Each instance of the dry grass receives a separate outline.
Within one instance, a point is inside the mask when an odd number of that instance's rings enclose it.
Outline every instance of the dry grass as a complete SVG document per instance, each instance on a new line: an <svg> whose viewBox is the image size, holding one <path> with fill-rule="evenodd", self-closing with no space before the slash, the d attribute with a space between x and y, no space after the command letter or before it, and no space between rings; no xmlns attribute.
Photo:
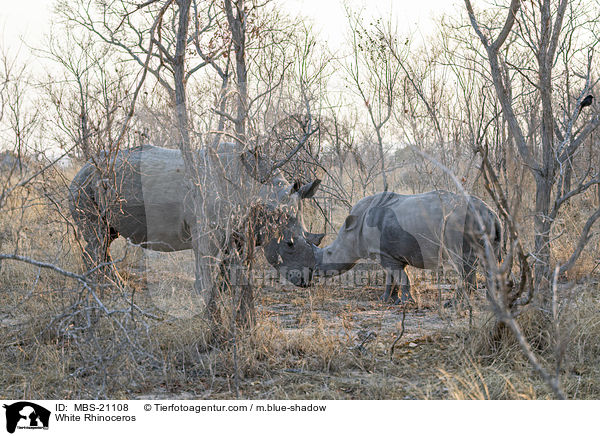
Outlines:
<svg viewBox="0 0 600 436"><path fill-rule="evenodd" d="M557 262L566 263L570 255L574 250L580 235L581 230L586 220L598 206L598 197L596 193L589 191L579 197L577 202L571 202L564 206L553 228L553 255ZM574 267L569 270L567 275L570 280L581 280L586 278L592 273L600 273L600 259L598 255L598 250L600 242L600 238L598 234L592 233L590 240Z"/></svg>
<svg viewBox="0 0 600 436"><path fill-rule="evenodd" d="M381 290L370 288L348 289L319 287L308 290L276 286L262 289L258 298L259 312L257 325L246 333L237 332L236 343L239 392L241 398L385 399L551 399L550 393L533 372L512 337L505 337L495 342L490 339L491 321L480 299L474 327L469 327L466 319L453 313L437 314L437 291L416 286L422 306L410 308L406 316L406 333L390 361L389 348L400 327L401 309L377 302ZM66 339L47 328L50 317L60 311L66 294L39 290L18 305L12 313L4 313L0 333L0 345L3 349L0 360L0 382L3 387L2 397L16 398L86 398L98 396L100 392L111 398L236 398L234 346L230 331L223 327L225 341L211 344L206 325L198 318L172 319L154 323L149 331L135 337L153 359L142 359L123 350L113 323L104 320L94 326L94 335L103 347L114 347L102 365L108 377L99 377L98 368L85 368L83 356L94 356L95 344ZM598 314L598 285L590 283L570 290L563 295L561 327L567 345L560 370L563 387L571 398L600 398L600 318ZM554 349L548 333L540 332L537 317L533 311L520 320L548 369L554 366ZM2 287L4 301L18 301L18 287ZM146 293L138 289L137 298L140 304L149 301ZM104 390L100 390L99 380L104 380ZM132 335L137 328L131 324Z"/></svg>
<svg viewBox="0 0 600 436"><path fill-rule="evenodd" d="M3 303L0 313L0 396L7 398L235 398L237 390L241 398L272 399L551 399L551 393L532 370L511 335L492 338L493 322L481 296L477 299L472 328L466 317L439 309L439 297L447 299L451 290L432 287L432 274L411 271L416 304L406 310L406 331L391 360L388 349L400 330L403 309L378 302L380 286L346 287L336 283L303 289L278 285L263 285L257 296L258 316L256 326L247 332L231 332L226 310L219 341L209 335L207 325L190 310L191 270L185 252L169 256L158 256L144 284L135 268L139 260L134 256L121 270L127 288L110 287L102 291L103 302L110 308L127 308L131 301L162 318L153 321L140 315L99 316L87 329L77 330L83 321L74 315L62 324L56 322L75 302L90 301L77 282L23 263L3 261L0 276L0 293ZM582 272L592 270L593 256L587 254L577 275L577 284L560 288L560 336L557 341L551 324L532 307L519 321L547 370L554 371L560 354L559 371L562 387L571 399L600 399L600 284ZM81 271L78 246L71 231L56 213L48 213L48 206L33 200L24 211L15 207L13 212L0 217L4 253L19 248L19 253L54 262L67 269ZM114 247L115 257L122 248Z"/></svg>

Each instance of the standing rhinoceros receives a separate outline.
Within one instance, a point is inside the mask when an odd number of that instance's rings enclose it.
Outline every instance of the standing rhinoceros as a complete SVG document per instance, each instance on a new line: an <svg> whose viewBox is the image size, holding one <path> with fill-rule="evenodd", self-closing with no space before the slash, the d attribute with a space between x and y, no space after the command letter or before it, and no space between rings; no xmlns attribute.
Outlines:
<svg viewBox="0 0 600 436"><path fill-rule="evenodd" d="M483 234L487 234L496 255L500 259L501 224L497 215L481 200L473 196L466 197L445 191L433 191L415 195L402 195L390 192L379 193L362 199L351 210L333 243L323 248L315 247L315 275L327 276L340 274L352 268L359 259L370 258L379 262L386 272L386 289L381 299L386 302L391 296L395 304L411 299L409 278L405 271L407 265L423 269L437 269L443 260L450 260L464 277L469 293L474 285L476 263L483 249ZM398 285L402 286L402 297L398 299ZM478 216L485 229L480 230Z"/></svg>
<svg viewBox="0 0 600 436"><path fill-rule="evenodd" d="M73 180L70 187L72 214L87 244L86 249L87 257L96 262L107 260L110 243L120 235L145 248L158 251L178 251L192 248L192 224L199 214L209 224L207 233L197 237L209 240L206 256L211 256L218 252L209 247L219 246L241 224L229 222L239 219L238 212L260 209L262 213L253 217L257 228L260 222L278 226L275 230L261 227L256 243L264 246L267 257L277 268L290 274L288 278L295 284L304 285L293 271L314 262L314 244L318 245L324 235L308 233L303 226L300 199L312 197L321 182L317 180L303 186L298 183L289 184L277 170L266 183L261 183L251 175L244 153L235 144L220 144L212 154L201 150L196 157L199 164L197 171L201 197L196 211L184 175L184 162L180 151L147 145L121 151L111 160L105 158L98 162L87 162Z"/></svg>

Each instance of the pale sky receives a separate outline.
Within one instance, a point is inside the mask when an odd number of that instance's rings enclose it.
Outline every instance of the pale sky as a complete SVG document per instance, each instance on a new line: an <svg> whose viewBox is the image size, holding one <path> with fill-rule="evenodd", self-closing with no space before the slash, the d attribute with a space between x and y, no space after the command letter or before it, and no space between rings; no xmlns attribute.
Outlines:
<svg viewBox="0 0 600 436"><path fill-rule="evenodd" d="M51 0L23 0L19 1L3 0L0 10L0 34L2 45L6 48L14 50L20 46L22 38L29 44L35 44L42 41L44 33L47 33L50 27L51 10L54 2Z"/></svg>
<svg viewBox="0 0 600 436"><path fill-rule="evenodd" d="M451 13L464 8L462 0L274 0L293 16L305 17L314 24L314 29L333 51L342 48L347 40L348 26L345 10L345 4L353 11L362 11L363 18L380 17L386 19L391 15L397 20L397 28L400 33L409 33L425 37L435 29L432 18L443 13ZM28 48L46 49L45 36L49 34L51 28L52 10L56 0L0 0L0 52L0 56L7 55L10 60L16 60L18 64L27 66L27 72L34 76L43 75L57 66L51 62Z"/></svg>
<svg viewBox="0 0 600 436"><path fill-rule="evenodd" d="M358 11L362 8L364 16L386 17L391 11L398 23L398 29L401 33L408 32L419 32L426 35L434 29L432 17L454 11L464 6L462 0L320 0L280 0L283 5L287 6L292 13L297 12L314 20L316 27L327 41L335 45L341 44L344 40L347 27L344 4L349 5L351 10Z"/></svg>
<svg viewBox="0 0 600 436"><path fill-rule="evenodd" d="M344 13L344 3L348 4L355 10L363 8L366 15L380 16L388 14L391 9L398 20L398 29L403 30L418 31L425 35L433 29L431 17L444 12L450 12L459 8L464 7L461 1L455 0L344 0L287 0L277 0L280 4L289 9L290 13L299 13L314 20L315 25L325 39L335 46L341 44L344 40L346 25L346 19ZM2 0L2 6L0 10L0 41L4 47L12 51L16 50L21 44L21 40L25 40L27 44L37 46L43 43L43 37L50 30L51 11L54 0Z"/></svg>

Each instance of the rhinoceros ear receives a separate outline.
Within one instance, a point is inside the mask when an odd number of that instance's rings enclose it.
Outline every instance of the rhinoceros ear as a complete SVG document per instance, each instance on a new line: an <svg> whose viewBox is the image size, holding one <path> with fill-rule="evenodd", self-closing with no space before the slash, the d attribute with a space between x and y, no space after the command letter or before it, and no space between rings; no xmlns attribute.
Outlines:
<svg viewBox="0 0 600 436"><path fill-rule="evenodd" d="M319 179L315 179L314 181L306 184L300 187L297 191L299 192L300 198L304 199L305 198L311 198L316 192L321 182L321 180Z"/></svg>
<svg viewBox="0 0 600 436"><path fill-rule="evenodd" d="M306 232L305 234L305 238L308 242L313 244L314 245L318 247L325 235L325 233L316 233L318 234Z"/></svg>
<svg viewBox="0 0 600 436"><path fill-rule="evenodd" d="M358 221L358 217L354 215L348 215L346 219L344 224L344 228L346 232L347 231L352 230L357 225Z"/></svg>

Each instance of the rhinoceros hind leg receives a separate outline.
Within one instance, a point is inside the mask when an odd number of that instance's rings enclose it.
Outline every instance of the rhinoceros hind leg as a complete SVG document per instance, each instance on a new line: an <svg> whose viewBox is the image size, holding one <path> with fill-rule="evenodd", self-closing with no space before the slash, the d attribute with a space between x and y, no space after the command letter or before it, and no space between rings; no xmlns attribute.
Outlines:
<svg viewBox="0 0 600 436"><path fill-rule="evenodd" d="M410 279L404 268L400 271L401 277L401 298L396 298L395 303L396 304L412 302L415 302L411 294L410 290L411 286Z"/></svg>

